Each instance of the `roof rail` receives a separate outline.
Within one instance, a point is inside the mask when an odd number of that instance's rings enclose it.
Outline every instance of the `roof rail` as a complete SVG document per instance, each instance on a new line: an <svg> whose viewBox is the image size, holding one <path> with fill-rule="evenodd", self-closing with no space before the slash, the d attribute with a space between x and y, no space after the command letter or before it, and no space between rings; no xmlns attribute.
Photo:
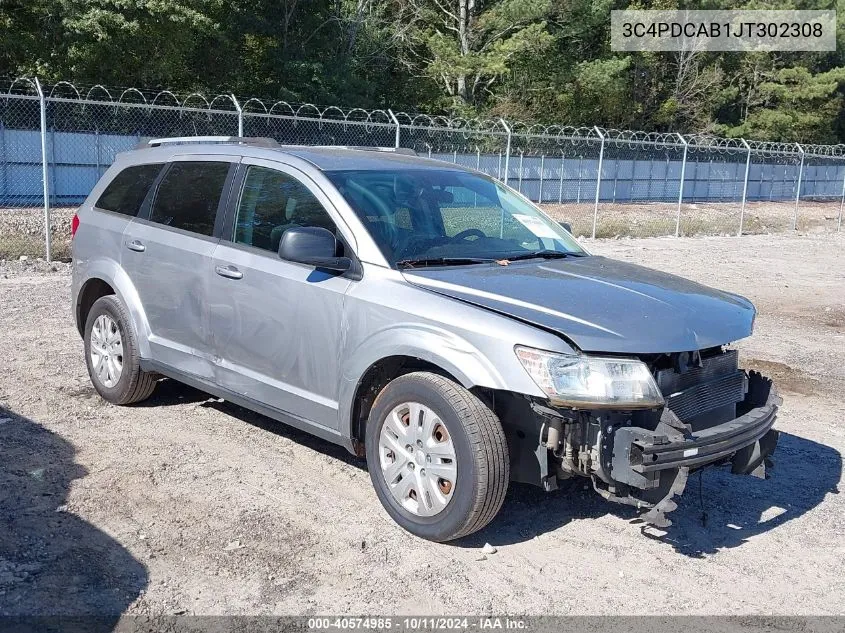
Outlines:
<svg viewBox="0 0 845 633"><path fill-rule="evenodd" d="M334 145L296 145L291 147L302 147L326 149L338 149L351 150L370 151L392 153L414 156L418 155L415 149L398 147L362 146Z"/></svg>
<svg viewBox="0 0 845 633"><path fill-rule="evenodd" d="M240 144L260 147L275 148L279 147L279 143L272 138L264 137L211 136L190 136L186 137L180 137L158 138L142 141L135 149L140 149L148 147L157 147L165 145L198 144Z"/></svg>

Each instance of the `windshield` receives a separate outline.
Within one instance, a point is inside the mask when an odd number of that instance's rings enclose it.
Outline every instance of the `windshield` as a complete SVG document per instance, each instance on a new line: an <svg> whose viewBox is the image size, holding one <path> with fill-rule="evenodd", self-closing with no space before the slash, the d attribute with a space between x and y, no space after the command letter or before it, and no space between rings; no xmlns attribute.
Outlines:
<svg viewBox="0 0 845 633"><path fill-rule="evenodd" d="M387 259L394 266L426 260L430 263L469 263L527 257L536 252L545 255L586 254L571 235L535 207L492 179L477 174L452 170L414 170L388 171L328 171L328 176L366 226Z"/></svg>

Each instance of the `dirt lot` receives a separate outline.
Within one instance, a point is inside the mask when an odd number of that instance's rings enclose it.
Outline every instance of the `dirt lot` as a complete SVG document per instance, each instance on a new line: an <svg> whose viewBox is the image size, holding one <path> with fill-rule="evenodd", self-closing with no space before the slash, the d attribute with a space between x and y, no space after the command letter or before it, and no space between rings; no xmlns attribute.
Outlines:
<svg viewBox="0 0 845 633"><path fill-rule="evenodd" d="M750 296L760 309L754 338L739 344L745 363L773 374L784 396L775 471L766 481L711 470L692 478L666 535L643 534L630 509L604 502L579 482L551 494L513 485L500 516L481 533L447 546L416 540L396 526L378 504L363 463L330 445L177 384L163 382L151 402L123 409L104 404L90 386L81 354L82 345L69 316L68 265L21 261L0 265L0 406L0 491L0 613L91 611L145 614L314 613L453 614L490 613L541 614L845 614L845 498L841 494L845 427L845 235L769 236L730 238L615 240L588 245L596 252L674 272ZM483 559L480 549L488 541L499 550Z"/></svg>

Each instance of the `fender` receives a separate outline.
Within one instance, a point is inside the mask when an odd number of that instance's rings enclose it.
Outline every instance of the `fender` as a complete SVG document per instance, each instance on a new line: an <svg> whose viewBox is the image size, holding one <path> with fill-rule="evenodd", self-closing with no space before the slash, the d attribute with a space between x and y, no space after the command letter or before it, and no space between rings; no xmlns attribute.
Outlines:
<svg viewBox="0 0 845 633"><path fill-rule="evenodd" d="M361 341L344 356L347 360L343 365L339 395L339 430L342 437L352 438L352 415L356 391L363 377L372 366L385 358L393 356L406 356L418 358L439 367L450 374L465 388L484 387L495 389L506 389L506 383L499 371L479 350L466 340L445 329L433 325L405 323L387 327L378 331Z"/></svg>
<svg viewBox="0 0 845 633"><path fill-rule="evenodd" d="M102 279L114 289L117 296L128 309L136 335L140 357L147 360L151 357L149 343L151 332L147 318L136 289L124 269L114 259L97 259L88 264L84 277L79 286L80 290L90 280L96 278Z"/></svg>

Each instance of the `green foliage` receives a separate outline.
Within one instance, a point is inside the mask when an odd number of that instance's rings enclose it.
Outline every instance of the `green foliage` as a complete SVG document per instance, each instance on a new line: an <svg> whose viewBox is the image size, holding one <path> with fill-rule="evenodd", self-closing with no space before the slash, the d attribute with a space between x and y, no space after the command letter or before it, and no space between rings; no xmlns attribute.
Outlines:
<svg viewBox="0 0 845 633"><path fill-rule="evenodd" d="M484 3L479 0L406 0L405 4L415 17L413 43L405 53L408 66L417 68L441 86L452 99L455 107L478 105L493 93L492 86L509 72L514 59L530 50L541 51L552 43L553 38L547 30L546 18L551 10L551 0L502 0Z"/></svg>
<svg viewBox="0 0 845 633"><path fill-rule="evenodd" d="M845 68L841 67L829 71L814 74L802 65L779 69L758 86L758 106L751 109L743 122L735 126L721 126L721 130L727 135L758 139L776 139L784 141L837 143L836 123L843 110L842 86L845 82Z"/></svg>
<svg viewBox="0 0 845 633"><path fill-rule="evenodd" d="M572 121L577 125L590 125L597 121L604 121L608 127L626 127L635 113L631 111L629 70L631 66L631 56L626 56L580 62L574 66L571 80L564 86L568 89L558 95L557 100L565 120Z"/></svg>
<svg viewBox="0 0 845 633"><path fill-rule="evenodd" d="M838 51L826 53L741 54L735 53L613 53L609 44L609 11L624 8L669 8L691 4L674 0L0 0L0 75L39 75L43 80L209 92L232 91L244 95L351 106L441 111L470 116L499 116L550 123L690 132L707 131L751 138L805 142L842 142L845 138L845 21L840 19L837 33ZM845 0L747 0L746 8L835 8L845 16ZM730 0L707 0L693 4L698 8L739 8Z"/></svg>

